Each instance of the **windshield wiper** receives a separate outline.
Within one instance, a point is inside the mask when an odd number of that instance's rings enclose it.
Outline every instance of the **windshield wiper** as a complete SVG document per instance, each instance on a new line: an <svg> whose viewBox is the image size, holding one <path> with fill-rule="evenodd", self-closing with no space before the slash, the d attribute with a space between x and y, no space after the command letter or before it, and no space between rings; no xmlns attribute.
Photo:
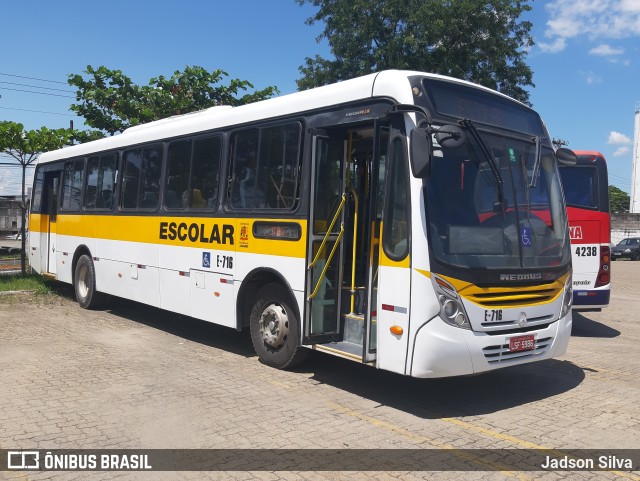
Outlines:
<svg viewBox="0 0 640 481"><path fill-rule="evenodd" d="M531 178L529 184L529 188L535 188L536 186L538 173L539 171L541 159L541 142L542 138L540 136L536 136L531 139L535 142L535 160Z"/></svg>
<svg viewBox="0 0 640 481"><path fill-rule="evenodd" d="M504 199L503 186L504 182L496 162L487 145L484 141L474 123L469 119L464 119L459 121L460 125L469 131L479 147L486 161L489 165L497 183L498 191L498 201L502 207L504 204Z"/></svg>

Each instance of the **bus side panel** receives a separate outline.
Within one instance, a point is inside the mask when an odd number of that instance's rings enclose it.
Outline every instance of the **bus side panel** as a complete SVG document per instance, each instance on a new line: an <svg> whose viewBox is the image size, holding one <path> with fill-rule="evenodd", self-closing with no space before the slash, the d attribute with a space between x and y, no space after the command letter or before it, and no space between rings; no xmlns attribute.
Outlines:
<svg viewBox="0 0 640 481"><path fill-rule="evenodd" d="M98 290L117 296L152 305L160 308L160 278L158 266L158 245L153 243L131 242L117 240L101 239L96 242L96 249L98 261L94 261Z"/></svg>
<svg viewBox="0 0 640 481"><path fill-rule="evenodd" d="M200 319L212 322L223 326L232 327L236 327L233 276L212 272L191 269L189 278L190 286L191 316Z"/></svg>
<svg viewBox="0 0 640 481"><path fill-rule="evenodd" d="M409 325L410 295L410 279L409 258L406 259L406 266L395 267L403 262L395 263L389 259L382 252L381 263L379 270L378 298L377 315L377 367L404 375L407 356ZM393 326L402 328L403 334L395 334L390 330Z"/></svg>
<svg viewBox="0 0 640 481"><path fill-rule="evenodd" d="M249 273L257 268L264 268L278 272L288 285L292 291L304 292L304 276L306 269L305 261L304 257L290 257L260 254L255 254L246 252L238 251L236 255L236 276L237 290L239 290L240 285L245 279ZM300 312L304 312L302 306Z"/></svg>
<svg viewBox="0 0 640 481"><path fill-rule="evenodd" d="M578 310L582 307L605 307L609 302L610 283L599 287L595 286L600 267L601 246L610 247L610 216L606 213L590 211L583 209L568 207L567 211L569 220L572 256L574 300L574 309Z"/></svg>
<svg viewBox="0 0 640 481"><path fill-rule="evenodd" d="M92 257L96 257L96 215L91 215L64 214L57 217L57 221L56 250L55 254L56 260L56 271L57 279L63 282L73 283L73 258L79 246L84 245L89 249Z"/></svg>
<svg viewBox="0 0 640 481"><path fill-rule="evenodd" d="M41 233L41 222L43 222L43 217L49 217L43 214L34 214L32 213L29 218L28 250L29 254L28 260L31 267L36 273L42 273L42 241L46 242L46 234ZM47 244L45 244L45 253L47 248Z"/></svg>
<svg viewBox="0 0 640 481"><path fill-rule="evenodd" d="M159 245L159 257L160 307L167 310L189 316L191 314L189 269L188 264L181 259L180 252L184 250L184 247Z"/></svg>

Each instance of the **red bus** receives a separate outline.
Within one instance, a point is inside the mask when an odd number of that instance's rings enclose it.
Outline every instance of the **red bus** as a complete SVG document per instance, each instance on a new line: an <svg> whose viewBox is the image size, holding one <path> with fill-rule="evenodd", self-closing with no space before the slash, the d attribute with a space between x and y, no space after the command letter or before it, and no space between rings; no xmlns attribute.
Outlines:
<svg viewBox="0 0 640 481"><path fill-rule="evenodd" d="M608 178L606 162L602 153L594 151L575 151L578 161L574 167L559 166L566 202L572 249L573 279L573 309L579 311L598 311L609 304L610 294L610 247L611 233L608 188Z"/></svg>

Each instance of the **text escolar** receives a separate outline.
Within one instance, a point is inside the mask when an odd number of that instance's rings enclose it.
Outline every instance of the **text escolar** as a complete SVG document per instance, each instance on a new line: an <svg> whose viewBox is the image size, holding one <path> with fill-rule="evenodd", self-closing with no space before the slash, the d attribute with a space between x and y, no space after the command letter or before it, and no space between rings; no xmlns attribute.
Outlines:
<svg viewBox="0 0 640 481"><path fill-rule="evenodd" d="M234 245L234 226L227 224L220 225L216 224L209 228L203 223L192 223L160 222L159 237L162 240L174 240L207 243L225 244Z"/></svg>

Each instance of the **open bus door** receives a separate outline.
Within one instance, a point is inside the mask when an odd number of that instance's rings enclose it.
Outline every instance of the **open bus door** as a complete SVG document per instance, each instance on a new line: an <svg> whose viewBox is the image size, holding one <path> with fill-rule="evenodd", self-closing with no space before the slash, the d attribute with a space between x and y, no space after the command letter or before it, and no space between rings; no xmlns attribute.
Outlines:
<svg viewBox="0 0 640 481"><path fill-rule="evenodd" d="M314 131L312 141L312 182L308 253L307 290L303 342L338 355L363 362L375 362L377 349L377 295L380 278L379 273L381 215L383 206L383 182L390 127L379 121L353 126Z"/></svg>
<svg viewBox="0 0 640 481"><path fill-rule="evenodd" d="M43 208L41 217L40 242L41 264L42 272L54 275L56 274L56 255L57 233L57 219L58 197L62 170L44 172L43 199Z"/></svg>

